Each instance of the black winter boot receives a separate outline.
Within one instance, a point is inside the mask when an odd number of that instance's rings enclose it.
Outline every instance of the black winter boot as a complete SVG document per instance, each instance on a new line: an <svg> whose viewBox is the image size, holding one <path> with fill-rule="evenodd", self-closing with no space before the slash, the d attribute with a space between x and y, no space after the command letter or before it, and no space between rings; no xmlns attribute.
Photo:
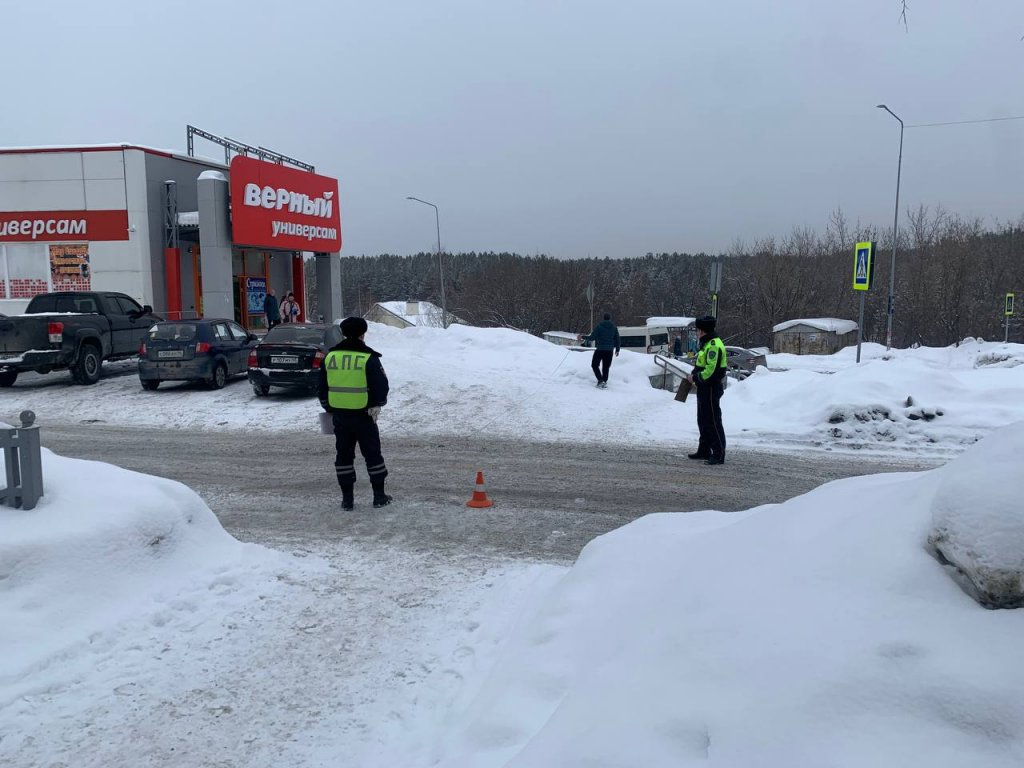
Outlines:
<svg viewBox="0 0 1024 768"><path fill-rule="evenodd" d="M688 458L692 460L705 460L711 457L710 456L709 453L699 451L692 453L688 454Z"/></svg>
<svg viewBox="0 0 1024 768"><path fill-rule="evenodd" d="M381 483L374 483L372 487L374 495L373 500L373 508L379 508L389 505L393 499L392 496L388 495L384 492L384 485L382 481Z"/></svg>
<svg viewBox="0 0 1024 768"><path fill-rule="evenodd" d="M354 488L352 484L341 486L343 498L342 501L342 510L347 511L353 510L354 506Z"/></svg>

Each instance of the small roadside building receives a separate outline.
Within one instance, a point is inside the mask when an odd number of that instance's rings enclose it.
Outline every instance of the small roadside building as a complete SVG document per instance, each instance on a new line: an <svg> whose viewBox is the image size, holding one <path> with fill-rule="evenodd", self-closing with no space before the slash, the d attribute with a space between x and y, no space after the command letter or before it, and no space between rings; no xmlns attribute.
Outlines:
<svg viewBox="0 0 1024 768"><path fill-rule="evenodd" d="M667 328L668 334L668 347L670 351L677 335L681 336L683 345L683 354L696 353L698 346L698 342L695 324L695 318L678 316L656 316L647 318L647 327L655 326Z"/></svg>
<svg viewBox="0 0 1024 768"><path fill-rule="evenodd" d="M844 347L857 344L858 325L855 321L833 318L812 318L791 320L773 326L773 352L779 353L824 355L833 354Z"/></svg>
<svg viewBox="0 0 1024 768"><path fill-rule="evenodd" d="M365 320L380 323L398 328L421 327L444 327L442 308L428 301L409 300L407 301L389 301L375 303L363 316ZM448 325L457 324L465 324L463 320L448 312Z"/></svg>

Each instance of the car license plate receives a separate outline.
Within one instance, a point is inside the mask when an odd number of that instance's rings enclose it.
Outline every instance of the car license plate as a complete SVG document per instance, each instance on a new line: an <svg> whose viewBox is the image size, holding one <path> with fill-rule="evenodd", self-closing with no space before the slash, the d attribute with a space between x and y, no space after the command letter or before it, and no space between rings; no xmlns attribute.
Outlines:
<svg viewBox="0 0 1024 768"><path fill-rule="evenodd" d="M278 364L294 364L298 363L298 356L293 356L280 355L276 356L271 356L271 363Z"/></svg>
<svg viewBox="0 0 1024 768"><path fill-rule="evenodd" d="M163 350L158 352L158 359L178 359L183 358L183 354L184 354L182 350Z"/></svg>

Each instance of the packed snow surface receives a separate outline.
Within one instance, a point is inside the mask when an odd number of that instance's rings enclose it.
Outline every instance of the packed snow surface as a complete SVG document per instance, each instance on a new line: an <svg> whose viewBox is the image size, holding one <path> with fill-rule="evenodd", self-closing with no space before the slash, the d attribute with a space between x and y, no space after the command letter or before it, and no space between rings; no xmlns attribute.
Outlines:
<svg viewBox="0 0 1024 768"><path fill-rule="evenodd" d="M544 590L564 568L480 558L461 563L434 556L327 541L315 554L300 557L233 540L198 496L184 485L103 464L65 458L43 451L46 494L33 511L0 508L0 766L22 768L141 766L245 766L249 768L407 765L433 749L443 714L462 688L485 672L526 594Z"/></svg>
<svg viewBox="0 0 1024 768"><path fill-rule="evenodd" d="M770 356L768 367L729 387L722 402L731 444L965 455L930 473L868 477L834 483L786 503L732 514L651 515L591 543L573 569L481 557L452 559L333 541L301 557L234 541L195 494L178 483L44 453L45 496L34 511L0 509L0 765L35 767L62 765L428 766L833 766L1016 766L1024 763L1024 669L1019 661L1024 612L981 609L928 551L933 519L974 536L983 564L1013 557L1024 480L1011 459L1024 451L1020 424L971 449L975 441L1024 416L1024 347L967 340L956 347L894 351L867 344L859 366L851 348L831 357ZM695 438L693 405L649 386L653 358L624 351L613 363L609 390L595 389L587 355L514 331L467 328L397 330L373 324L366 340L381 352L394 390L381 422L385 434L444 435L476 430L494 436L630 445L691 443ZM95 387L70 386L65 375L26 377L1 395L9 421L28 407L46 421L101 421L186 428L317 431L316 400L289 394L256 399L243 381L214 393L186 384L143 393L130 364L115 364ZM976 505L942 503L968 493Z"/></svg>
<svg viewBox="0 0 1024 768"><path fill-rule="evenodd" d="M959 472L946 471L932 501L932 529L928 540L945 559L954 564L966 579L965 585L987 605L1016 607L1024 605L1024 496L1020 479L1022 472L1019 429L1006 428L990 437L956 461Z"/></svg>
<svg viewBox="0 0 1024 768"><path fill-rule="evenodd" d="M662 373L651 355L624 350L613 361L608 389L598 390L590 366L592 352L567 349L522 332L455 325L448 328L395 328L371 323L365 341L382 353L392 392L380 417L385 435L485 436L543 441L684 447L696 444L696 397L677 403L673 392L652 388L651 377ZM884 346L865 344L859 366L852 346L830 356L769 355L767 366L743 381L732 381L721 402L730 447L809 448L896 453L935 457L955 455L995 429L1024 416L1024 345L980 342L970 338L958 346L885 351ZM106 365L107 376L92 387L70 386L68 374L28 375L0 394L0 418L14 419L23 407L36 411L41 424L70 421L153 425L173 428L317 431L317 399L276 389L266 398L257 398L242 377L220 391L208 391L197 385L165 383L155 392L142 391L132 362Z"/></svg>
<svg viewBox="0 0 1024 768"><path fill-rule="evenodd" d="M933 496L942 487L986 488L999 483L1019 499L1024 497L1024 474L980 461L984 450L927 473L871 476L834 482L783 504L732 513L652 514L590 543L574 567L515 633L489 679L464 709L453 714L440 765L453 768L695 766L818 768L903 768L907 766L1012 768L1024 764L1024 667L1019 663L1024 611L989 611L970 599L926 550ZM1024 453L1024 424L1017 424L998 437L1000 449ZM999 508L1003 518L1020 517L1020 505Z"/></svg>

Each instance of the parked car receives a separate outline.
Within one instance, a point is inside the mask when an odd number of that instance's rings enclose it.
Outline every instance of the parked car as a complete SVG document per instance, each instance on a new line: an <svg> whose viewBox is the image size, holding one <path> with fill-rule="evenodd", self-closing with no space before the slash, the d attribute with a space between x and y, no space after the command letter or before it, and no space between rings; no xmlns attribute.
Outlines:
<svg viewBox="0 0 1024 768"><path fill-rule="evenodd" d="M319 371L327 351L343 338L337 325L294 323L279 325L270 330L258 345L248 353L248 378L257 396L266 396L272 387L298 389L315 392L317 388Z"/></svg>
<svg viewBox="0 0 1024 768"><path fill-rule="evenodd" d="M156 390L162 381L199 381L214 389L221 389L232 375L246 374L249 352L258 343L258 337L232 321L224 319L194 319L196 320L158 322L149 329L147 337L138 350L139 358L138 375L143 389Z"/></svg>
<svg viewBox="0 0 1024 768"><path fill-rule="evenodd" d="M766 356L758 352L745 348L733 346L726 346L728 369L739 378L744 378L754 372L758 366L767 366Z"/></svg>
<svg viewBox="0 0 1024 768"><path fill-rule="evenodd" d="M12 387L19 373L29 371L45 374L57 370L69 369L74 383L92 384L99 380L103 361L134 357L142 340L153 323L162 319L152 313L152 307L139 305L134 299L124 294L104 292L55 292L37 295L31 299L24 314L0 319L0 387Z"/></svg>

